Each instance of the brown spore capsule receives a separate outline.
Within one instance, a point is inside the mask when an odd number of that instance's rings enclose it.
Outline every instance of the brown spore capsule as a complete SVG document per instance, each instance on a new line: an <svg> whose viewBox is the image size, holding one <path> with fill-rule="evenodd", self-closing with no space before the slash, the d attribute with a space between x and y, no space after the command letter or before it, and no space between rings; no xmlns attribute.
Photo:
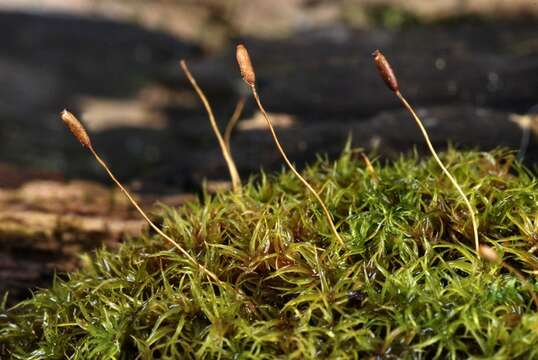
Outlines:
<svg viewBox="0 0 538 360"><path fill-rule="evenodd" d="M243 44L238 44L236 48L236 58L240 69L241 75L244 81L250 86L254 86L256 78L254 70L251 62L250 57L246 48Z"/></svg>
<svg viewBox="0 0 538 360"><path fill-rule="evenodd" d="M61 117L64 123L78 140L84 147L88 148L92 147L90 139L85 129L78 119L71 113L66 110L62 110Z"/></svg>
<svg viewBox="0 0 538 360"><path fill-rule="evenodd" d="M389 88L391 90L394 92L399 92L399 86L395 75L389 63L385 57L380 50L376 50L373 54L375 63L379 73L383 80Z"/></svg>

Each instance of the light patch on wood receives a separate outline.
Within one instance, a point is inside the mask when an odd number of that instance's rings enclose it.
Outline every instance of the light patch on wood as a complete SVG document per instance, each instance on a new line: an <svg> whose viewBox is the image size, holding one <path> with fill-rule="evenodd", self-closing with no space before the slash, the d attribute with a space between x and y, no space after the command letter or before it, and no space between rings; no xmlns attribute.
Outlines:
<svg viewBox="0 0 538 360"><path fill-rule="evenodd" d="M267 123L261 112L257 112L253 117L243 120L238 124L238 128L245 131L252 130L264 130L269 128ZM291 115L283 113L269 113L269 116L274 127L277 128L287 129L297 125L297 121L295 117Z"/></svg>
<svg viewBox="0 0 538 360"><path fill-rule="evenodd" d="M87 97L80 98L81 117L84 118L85 125L93 132L98 132L120 127L155 129L158 130L166 128L167 122L163 115L149 107L147 103L134 99L129 99L117 100L105 98Z"/></svg>
<svg viewBox="0 0 538 360"><path fill-rule="evenodd" d="M530 115L525 115L511 114L509 118L512 122L516 123L521 129L525 130L529 130L536 135L538 135L538 115L534 114Z"/></svg>

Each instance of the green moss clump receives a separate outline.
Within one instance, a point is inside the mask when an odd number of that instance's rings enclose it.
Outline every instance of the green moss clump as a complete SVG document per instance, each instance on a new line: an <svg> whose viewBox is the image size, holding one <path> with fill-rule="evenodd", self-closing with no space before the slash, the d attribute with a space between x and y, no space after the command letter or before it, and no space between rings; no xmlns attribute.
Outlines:
<svg viewBox="0 0 538 360"><path fill-rule="evenodd" d="M242 194L221 193L177 209L163 209L162 228L228 285L223 287L211 281L159 237L151 234L125 242L115 254L102 249L93 256L85 256L85 267L10 309L0 308L0 358L27 359L187 359L260 359L455 358L538 359L538 316L528 291L514 275L479 259L474 252L471 223L462 200L433 160L420 161L415 157L404 157L385 167L375 163L375 176L366 171L363 163L348 150L334 163L321 159L303 172L306 178L317 188L333 215L348 248L342 249L334 238L318 204L293 175L286 172L249 181ZM496 249L505 260L525 274L536 292L538 260L531 250L538 242L538 183L533 174L518 165L511 166L512 154L500 150L491 154L450 151L442 156L478 210L481 241Z"/></svg>

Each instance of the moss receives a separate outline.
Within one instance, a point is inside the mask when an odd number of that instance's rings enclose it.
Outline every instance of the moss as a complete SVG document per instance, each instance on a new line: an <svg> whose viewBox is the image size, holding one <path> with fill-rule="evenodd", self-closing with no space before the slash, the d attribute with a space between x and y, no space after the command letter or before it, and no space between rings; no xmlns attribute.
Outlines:
<svg viewBox="0 0 538 360"><path fill-rule="evenodd" d="M348 148L336 162L321 159L303 173L319 192L330 210L348 247L339 247L317 202L288 171L272 176L262 174L245 185L242 195L226 192L208 196L177 209L162 209L162 228L230 286L222 287L208 279L158 236L149 234L125 242L116 253L104 249L83 257L85 266L64 280L57 279L50 289L37 292L34 297L9 309L0 308L0 358L29 359L147 359L202 358L211 359L340 358L445 358L494 357L499 359L538 358L538 316L528 291L516 278L498 265L483 262L474 254L471 222L461 199L433 160L420 161L411 155L384 166L374 161L376 176L372 176ZM450 151L442 156L478 210L481 241L496 249L505 260L526 274L537 291L536 274L538 258L529 250L538 243L538 181L526 168L512 164L513 155L501 150L489 154Z"/></svg>

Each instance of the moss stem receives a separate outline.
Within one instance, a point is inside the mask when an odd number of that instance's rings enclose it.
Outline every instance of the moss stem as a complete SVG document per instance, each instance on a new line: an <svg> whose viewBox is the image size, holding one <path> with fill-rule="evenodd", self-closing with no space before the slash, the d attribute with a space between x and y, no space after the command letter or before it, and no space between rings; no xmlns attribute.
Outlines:
<svg viewBox="0 0 538 360"><path fill-rule="evenodd" d="M336 237L339 242L341 246L346 246L343 240L339 234L334 223L331 215L320 196L315 190L300 174L295 168L286 155L284 150L279 141L273 126L266 111L265 110L261 102L255 86L256 85L250 85L251 90L257 104L268 125L273 138L276 145L279 151L287 165L290 169L299 179L304 185L315 197L321 206L326 217L328 221L332 231Z"/></svg>
<svg viewBox="0 0 538 360"><path fill-rule="evenodd" d="M140 207L136 201L124 187L111 171L107 165L100 157L91 145L89 149L100 165L102 166L109 176L120 189L139 213L145 220L150 226L155 231L179 250L186 258L205 272L209 276L218 283L222 285L222 281L215 274L199 263L184 249L179 244L166 234L158 227L152 222L146 214Z"/></svg>
<svg viewBox="0 0 538 360"><path fill-rule="evenodd" d="M231 117L226 126L223 137L224 138L224 142L227 147L229 152L231 153L230 142L232 132L240 118L244 108L246 100L246 98L243 94L238 101Z"/></svg>
<svg viewBox="0 0 538 360"><path fill-rule="evenodd" d="M204 106L208 115L212 128L218 141L229 171L232 183L232 188L234 192L239 193L241 192L241 181L234 161L231 155L229 148L223 138L216 122L214 114L208 100L188 68L185 60L181 60L180 65Z"/></svg>
<svg viewBox="0 0 538 360"><path fill-rule="evenodd" d="M424 137L428 147L432 155L442 170L452 183L459 193L464 201L469 211L471 218L473 229L476 253L480 256L479 246L478 227L476 219L474 210L471 205L467 197L456 180L444 165L438 156L429 138L429 136L420 119L412 107L398 89L395 93L401 101L404 106L410 113L416 122L422 133Z"/></svg>

